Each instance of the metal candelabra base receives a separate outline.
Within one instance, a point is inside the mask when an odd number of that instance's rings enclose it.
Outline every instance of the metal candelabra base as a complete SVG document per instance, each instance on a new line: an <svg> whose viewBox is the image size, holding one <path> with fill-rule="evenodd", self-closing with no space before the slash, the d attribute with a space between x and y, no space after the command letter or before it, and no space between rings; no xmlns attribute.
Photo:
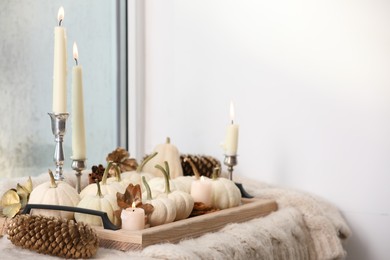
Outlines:
<svg viewBox="0 0 390 260"><path fill-rule="evenodd" d="M229 179L233 181L233 170L234 166L236 166L238 162L237 159L237 155L225 155L224 164L225 165L228 167ZM240 183L235 182L236 185L239 189L243 198L253 198L253 196L248 193L244 188L242 184Z"/></svg>

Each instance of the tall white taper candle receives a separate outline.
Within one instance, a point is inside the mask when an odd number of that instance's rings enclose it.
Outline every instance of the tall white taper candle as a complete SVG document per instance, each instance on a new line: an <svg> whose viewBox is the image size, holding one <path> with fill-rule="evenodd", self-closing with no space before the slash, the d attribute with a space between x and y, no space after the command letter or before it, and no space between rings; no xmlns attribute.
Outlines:
<svg viewBox="0 0 390 260"><path fill-rule="evenodd" d="M66 86L67 82L67 62L66 39L66 34L65 27L61 26L64 18L64 9L61 5L58 12L58 26L55 27L54 34L54 54L53 77L53 100L52 109L54 114L61 113L66 113L67 94L67 90Z"/></svg>
<svg viewBox="0 0 390 260"><path fill-rule="evenodd" d="M84 115L83 92L82 67L78 63L78 50L75 42L73 45L73 56L77 64L73 67L72 74L72 136L72 160L86 160L86 149L85 128Z"/></svg>
<svg viewBox="0 0 390 260"><path fill-rule="evenodd" d="M237 155L238 143L239 125L234 123L234 106L232 101L230 104L230 114L231 124L228 125L227 130L224 146L226 156L227 155Z"/></svg>

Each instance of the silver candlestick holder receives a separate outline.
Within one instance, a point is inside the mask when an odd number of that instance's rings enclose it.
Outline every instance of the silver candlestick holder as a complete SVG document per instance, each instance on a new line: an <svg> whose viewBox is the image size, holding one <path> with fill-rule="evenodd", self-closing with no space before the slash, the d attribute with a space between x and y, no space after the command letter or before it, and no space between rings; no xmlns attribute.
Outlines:
<svg viewBox="0 0 390 260"><path fill-rule="evenodd" d="M225 155L224 164L228 167L229 179L232 180L233 180L233 167L237 165L237 155Z"/></svg>
<svg viewBox="0 0 390 260"><path fill-rule="evenodd" d="M54 176L55 180L62 180L64 179L63 174L64 154L63 149L63 142L64 136L66 132L66 123L68 116L69 118L69 113L48 113L51 119L51 124L52 132L55 137L55 141L56 143L54 155L53 160L54 161L56 166L56 170Z"/></svg>
<svg viewBox="0 0 390 260"><path fill-rule="evenodd" d="M81 180L82 170L86 169L86 162L85 164L86 159L73 159L72 164L72 169L76 171L76 189L79 194L81 191Z"/></svg>
<svg viewBox="0 0 390 260"><path fill-rule="evenodd" d="M237 155L226 155L225 153L224 165L225 165L228 167L229 179L233 181L233 167L237 165L238 161L237 159ZM253 198L253 196L248 193L244 188L242 184L240 183L235 182L236 185L239 189L241 193L241 196L245 198Z"/></svg>

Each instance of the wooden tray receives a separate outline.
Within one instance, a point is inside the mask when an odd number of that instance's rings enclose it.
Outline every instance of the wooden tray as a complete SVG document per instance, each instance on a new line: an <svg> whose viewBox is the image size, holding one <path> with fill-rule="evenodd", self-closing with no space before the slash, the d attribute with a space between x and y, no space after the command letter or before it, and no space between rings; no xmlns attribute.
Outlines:
<svg viewBox="0 0 390 260"><path fill-rule="evenodd" d="M218 211L199 216L189 218L171 223L145 229L141 231L127 231L122 229L114 231L105 229L102 227L94 227L99 237L101 247L125 251L132 250L140 250L150 245L161 243L176 243L184 239L197 237L209 232L213 232L218 230L230 223L238 223L247 221L256 218L268 215L270 213L277 210L277 205L274 200L256 199L242 199L242 204L236 207ZM0 217L0 235L5 235L7 227L7 219Z"/></svg>
<svg viewBox="0 0 390 260"><path fill-rule="evenodd" d="M162 225L145 229L141 231L134 231L116 230L118 231L107 230L100 227L95 228L100 239L100 246L108 248L126 251L131 250L140 250L150 245L161 243L176 243L184 239L197 237L209 232L217 231L229 223L237 223L244 222L251 219L265 216L272 212L277 210L277 206L276 202L272 200L256 199L242 199L242 205L236 207L218 211Z"/></svg>

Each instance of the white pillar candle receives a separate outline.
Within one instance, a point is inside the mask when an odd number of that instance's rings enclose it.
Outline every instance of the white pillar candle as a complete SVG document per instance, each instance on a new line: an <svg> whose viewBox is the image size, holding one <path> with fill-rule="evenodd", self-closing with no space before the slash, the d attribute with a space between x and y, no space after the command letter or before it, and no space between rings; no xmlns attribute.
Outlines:
<svg viewBox="0 0 390 260"><path fill-rule="evenodd" d="M122 210L121 215L122 225L122 229L131 231L140 230L144 229L145 221L145 213L144 209L140 208L136 208L134 204L131 208L129 208Z"/></svg>
<svg viewBox="0 0 390 260"><path fill-rule="evenodd" d="M238 145L239 125L234 123L234 106L232 102L230 104L230 115L231 123L227 128L226 136L224 146L226 156L227 155L236 155L237 153Z"/></svg>
<svg viewBox="0 0 390 260"><path fill-rule="evenodd" d="M64 18L64 8L61 6L58 12L58 19L59 25L55 27L54 34L54 54L53 77L53 103L52 105L53 113L66 113L67 94L67 90L66 86L67 82L66 78L67 74L67 62L66 39L66 34L65 27L61 26Z"/></svg>
<svg viewBox="0 0 390 260"><path fill-rule="evenodd" d="M193 198L195 202L201 202L205 204L207 206L211 206L212 204L212 185L211 180L204 178L204 176L201 176L199 180L196 180L192 182L191 187L191 191L190 193Z"/></svg>
<svg viewBox="0 0 390 260"><path fill-rule="evenodd" d="M78 51L76 43L74 43L73 48L73 56L77 64L72 68L72 131L72 159L86 160L86 151L85 128L84 116L83 93L82 68L78 63Z"/></svg>

